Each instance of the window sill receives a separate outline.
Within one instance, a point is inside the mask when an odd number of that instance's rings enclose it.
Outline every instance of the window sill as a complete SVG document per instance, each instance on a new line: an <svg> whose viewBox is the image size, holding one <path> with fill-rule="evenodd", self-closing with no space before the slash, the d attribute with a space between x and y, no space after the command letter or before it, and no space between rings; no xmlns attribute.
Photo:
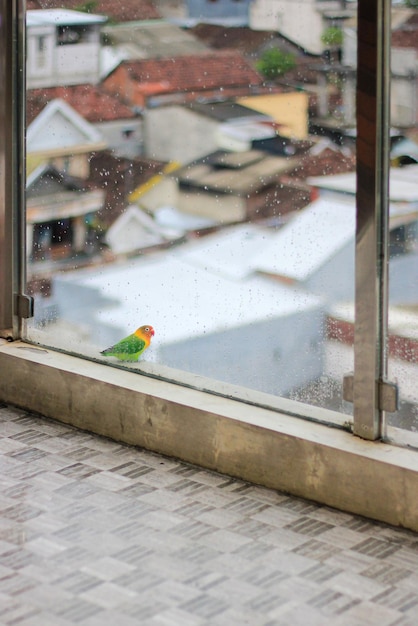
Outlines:
<svg viewBox="0 0 418 626"><path fill-rule="evenodd" d="M363 441L343 430L291 416L286 414L219 396L72 356L18 342L0 341L0 400L91 432L170 456L235 477L316 501L340 509L418 531L418 455L413 451L384 443Z"/></svg>

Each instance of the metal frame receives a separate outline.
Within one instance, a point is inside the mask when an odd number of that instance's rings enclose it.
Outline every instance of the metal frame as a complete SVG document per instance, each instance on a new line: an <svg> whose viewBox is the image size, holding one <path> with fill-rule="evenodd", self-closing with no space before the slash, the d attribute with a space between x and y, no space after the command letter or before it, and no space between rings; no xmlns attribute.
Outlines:
<svg viewBox="0 0 418 626"><path fill-rule="evenodd" d="M33 301L24 294L26 282L26 247L25 190L26 186L25 125L25 85L26 81L25 64L25 0L0 0L0 84L2 88L0 92L0 336L17 339L21 334L23 319L32 315Z"/></svg>
<svg viewBox="0 0 418 626"><path fill-rule="evenodd" d="M361 437L372 440L383 437L385 429L385 410L396 410L396 387L387 383L388 305L388 233L389 211L389 149L390 127L390 61L391 5L390 0L360 0L358 4L358 57L357 80L357 214L356 237L355 304L354 375L345 381L345 397L354 402L354 421L353 432Z"/></svg>

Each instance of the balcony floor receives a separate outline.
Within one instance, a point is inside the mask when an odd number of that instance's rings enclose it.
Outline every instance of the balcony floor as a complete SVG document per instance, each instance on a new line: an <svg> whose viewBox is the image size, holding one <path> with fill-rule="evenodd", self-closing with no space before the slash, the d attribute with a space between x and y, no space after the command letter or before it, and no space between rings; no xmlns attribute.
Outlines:
<svg viewBox="0 0 418 626"><path fill-rule="evenodd" d="M95 436L5 405L0 410L0 625L37 626L204 626L328 626L412 626L417 624L418 535L397 529L210 472Z"/></svg>

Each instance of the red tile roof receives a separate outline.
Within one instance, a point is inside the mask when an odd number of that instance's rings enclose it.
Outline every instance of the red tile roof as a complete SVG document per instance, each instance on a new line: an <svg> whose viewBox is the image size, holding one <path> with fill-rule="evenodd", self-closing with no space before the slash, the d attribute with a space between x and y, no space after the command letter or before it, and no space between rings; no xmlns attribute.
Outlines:
<svg viewBox="0 0 418 626"><path fill-rule="evenodd" d="M238 86L262 86L263 78L247 61L238 51L232 50L206 52L195 56L187 56L122 62L133 81L144 84L151 83L163 85L165 93L170 93L188 91L204 91L216 88Z"/></svg>
<svg viewBox="0 0 418 626"><path fill-rule="evenodd" d="M108 226L126 209L129 194L156 174L162 172L166 163L140 157L131 159L118 156L109 151L103 151L90 156L90 174L88 184L90 189L105 189L106 195L104 207L99 213L100 220Z"/></svg>
<svg viewBox="0 0 418 626"><path fill-rule="evenodd" d="M289 179L297 179L303 181L308 177L330 175L355 171L355 166L356 160L354 155L350 154L345 154L340 150L334 150L326 147L319 155L313 155L308 152L300 158L298 165L288 174Z"/></svg>
<svg viewBox="0 0 418 626"><path fill-rule="evenodd" d="M317 78L317 71L312 67L318 64L318 57L304 54L300 48L282 36L276 31L257 31L247 27L227 27L217 24L200 23L189 30L200 40L213 49L232 49L240 51L248 59L252 62L257 61L266 49L272 47L277 47L284 52L292 54L296 64L294 69L286 73L283 83L290 84L294 81L298 84L311 82L316 84ZM280 79L275 82L280 83Z"/></svg>
<svg viewBox="0 0 418 626"><path fill-rule="evenodd" d="M94 7L90 12L94 14L107 15L111 21L119 22L158 19L162 17L151 0L123 0L120 2L113 0L96 0ZM27 0L27 10L48 9L61 8L77 10L82 6L83 2L79 0Z"/></svg>
<svg viewBox="0 0 418 626"><path fill-rule="evenodd" d="M29 125L33 120L49 102L57 98L61 98L77 111L81 116L91 123L111 121L122 119L129 119L135 117L135 115L130 107L123 103L116 97L109 94L98 87L88 84L83 85L65 86L61 86L49 88L30 89L27 93L27 121Z"/></svg>
<svg viewBox="0 0 418 626"><path fill-rule="evenodd" d="M414 48L418 51L418 13L415 13L397 29L392 32L392 47L403 48Z"/></svg>
<svg viewBox="0 0 418 626"><path fill-rule="evenodd" d="M271 44L278 36L275 31L265 31L253 30L247 27L227 27L217 24L199 23L190 30L195 36L213 49L234 49L238 50L244 54L252 55L265 46Z"/></svg>

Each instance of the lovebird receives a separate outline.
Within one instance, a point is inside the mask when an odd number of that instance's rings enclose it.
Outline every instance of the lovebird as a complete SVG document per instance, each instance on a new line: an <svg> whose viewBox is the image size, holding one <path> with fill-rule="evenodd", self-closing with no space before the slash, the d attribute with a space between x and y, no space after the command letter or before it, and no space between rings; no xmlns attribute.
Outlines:
<svg viewBox="0 0 418 626"><path fill-rule="evenodd" d="M104 350L99 353L105 356L113 356L122 361L134 362L138 360L141 354L148 348L155 333L153 327L149 325L144 325L139 328L133 333L118 342L109 348Z"/></svg>

